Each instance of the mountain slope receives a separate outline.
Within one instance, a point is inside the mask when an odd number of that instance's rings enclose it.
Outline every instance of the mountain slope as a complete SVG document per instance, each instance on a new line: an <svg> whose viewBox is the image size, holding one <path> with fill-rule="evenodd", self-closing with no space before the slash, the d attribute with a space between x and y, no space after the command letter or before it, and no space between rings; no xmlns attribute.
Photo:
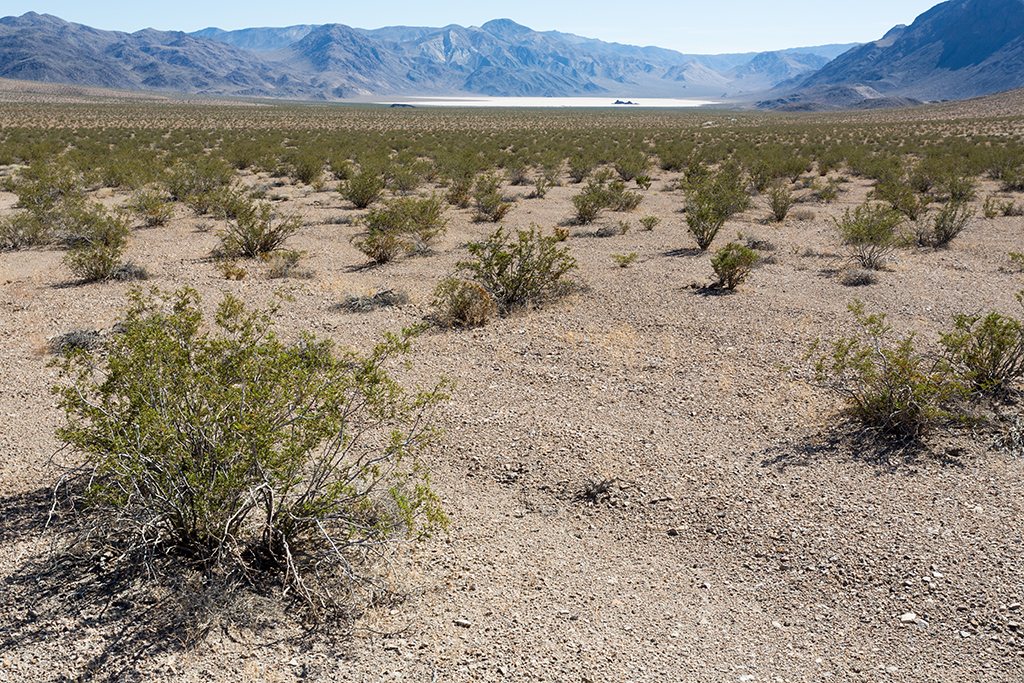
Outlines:
<svg viewBox="0 0 1024 683"><path fill-rule="evenodd" d="M147 29L132 34L101 30L30 12L22 16L0 18L0 77L133 89L157 89L196 93L316 99L335 99L359 96L474 94L508 96L720 97L725 93L767 88L819 65L826 58L784 51L754 55L699 56L692 58L668 49L619 45L556 32L538 32L508 19L497 19L476 27L447 26L439 28L395 26L369 30L334 24L245 29L232 31L210 28L190 34Z"/></svg>
<svg viewBox="0 0 1024 683"><path fill-rule="evenodd" d="M865 85L886 96L918 98L924 100L961 99L1024 86L1024 0L948 0L920 15L910 26L896 26L881 39L850 50L800 82L792 89L796 94L839 85Z"/></svg>

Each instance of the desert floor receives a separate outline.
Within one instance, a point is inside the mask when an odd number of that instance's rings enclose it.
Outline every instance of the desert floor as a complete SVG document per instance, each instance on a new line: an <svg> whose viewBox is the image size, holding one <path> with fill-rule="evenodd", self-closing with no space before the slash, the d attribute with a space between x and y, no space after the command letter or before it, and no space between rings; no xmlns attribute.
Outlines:
<svg viewBox="0 0 1024 683"><path fill-rule="evenodd" d="M39 572L62 533L60 521L45 529L61 416L51 395L50 339L75 329L111 330L126 302L127 283L74 284L55 247L0 254L0 681L100 680L181 681L498 681L1019 681L1024 679L1024 462L991 448L995 429L941 428L916 447L898 447L870 437L842 416L841 397L809 382L803 356L815 339L832 340L855 331L846 304L858 296L870 311L888 312L896 336L914 330L921 348L932 349L954 313L998 312L1019 317L1024 276L1006 257L1023 246L1024 217L975 218L947 250L901 248L875 285L848 288L839 281L847 262L831 219L864 200L869 185L852 179L833 204L801 202L783 224L769 222L765 196L726 224L713 248L741 235L771 242L764 263L733 293L706 288L714 274L687 233L674 174L657 171L637 212L605 212L595 225L568 227L578 289L566 298L468 330L431 328L416 340L405 380L424 383L450 376L457 386L436 417L446 436L426 457L451 522L448 532L402 551L396 580L408 599L389 608L370 610L350 628L308 630L270 602L209 611L206 638L189 639L196 624L169 626L160 619L186 598L144 586L111 602L89 582L96 577ZM450 224L431 253L372 268L350 242L359 214L330 184L325 190L249 173L241 181L270 188L282 213L300 213L306 225L286 246L304 251L312 277L271 281L262 262L244 262L246 278L226 281L211 258L220 225L181 206L169 226L134 230L128 254L164 290L193 286L211 308L225 291L261 306L283 285L292 289L274 322L285 338L305 329L356 349L368 349L382 332L422 322L431 312L432 289L494 225L472 221L473 210L449 210ZM527 199L528 186L502 188L516 203L503 224L510 228L566 226L577 186L562 184L542 199ZM340 300L389 288L406 292L411 303L360 314L339 310ZM608 494L593 500L582 495L591 481L608 483ZM627 233L602 239L594 231L623 220ZM14 212L15 195L0 191L0 217ZM93 195L113 206L128 196L102 189ZM636 262L620 269L611 256L636 252ZM654 231L642 230L638 218L661 217ZM1000 407L1007 420L1018 411L1013 404ZM997 189L985 180L978 198Z"/></svg>

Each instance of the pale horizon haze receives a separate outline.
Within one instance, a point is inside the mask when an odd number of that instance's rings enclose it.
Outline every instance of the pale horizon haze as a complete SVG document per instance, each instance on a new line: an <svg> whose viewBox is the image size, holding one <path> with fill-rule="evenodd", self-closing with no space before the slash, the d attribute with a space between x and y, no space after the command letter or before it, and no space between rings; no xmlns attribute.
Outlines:
<svg viewBox="0 0 1024 683"><path fill-rule="evenodd" d="M245 28L337 23L367 29L398 25L439 27L451 24L476 27L492 19L507 18L538 31L554 30L607 41L642 46L650 45L696 54L759 52L795 47L873 41L897 24L910 24L919 15L937 3L927 0L864 0L852 4L802 0L774 2L727 1L706 3L658 0L635 3L600 3L571 0L560 3L536 0L520 0L502 7L468 0L443 0L433 3L393 0L370 3L342 3L311 0L286 2L258 0L236 5L183 0L173 3L149 3L109 0L104 3L84 3L79 0L26 1L4 0L0 16L17 16L32 11L105 30L132 32L146 28L192 32L209 27L233 30Z"/></svg>

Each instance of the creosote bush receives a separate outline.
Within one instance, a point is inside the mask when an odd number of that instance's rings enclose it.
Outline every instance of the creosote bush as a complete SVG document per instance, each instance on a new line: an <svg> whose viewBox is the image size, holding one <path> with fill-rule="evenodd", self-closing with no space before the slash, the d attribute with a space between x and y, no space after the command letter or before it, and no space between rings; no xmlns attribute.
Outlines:
<svg viewBox="0 0 1024 683"><path fill-rule="evenodd" d="M749 206L750 199L745 191L743 176L739 167L727 164L713 173L699 166L690 173L684 183L684 190L686 197L686 220L689 231L696 241L700 251L707 251L715 237L728 218Z"/></svg>
<svg viewBox="0 0 1024 683"><path fill-rule="evenodd" d="M500 227L483 241L469 243L468 249L474 260L458 262L457 267L465 272L491 296L501 313L507 313L517 308L538 303L563 292L566 286L565 276L577 267L576 259L569 255L568 246L559 246L556 237L542 235L538 226L532 225L528 230L517 230L514 235Z"/></svg>
<svg viewBox="0 0 1024 683"><path fill-rule="evenodd" d="M913 240L921 246L937 248L944 247L964 230L973 215L973 210L964 202L949 201L943 207L933 214L929 214L922 217L915 223Z"/></svg>
<svg viewBox="0 0 1024 683"><path fill-rule="evenodd" d="M830 350L822 351L816 342L807 358L817 357L813 366L813 377L816 382L841 394L849 403L851 415L868 427L900 438L917 439L942 422L955 417L945 406L964 395L964 386L945 358L930 359L914 347L915 334L910 333L893 345L888 343L887 335L892 328L885 322L886 314L866 314L862 301L854 300L848 307L858 323L861 332L856 336L835 341Z"/></svg>
<svg viewBox="0 0 1024 683"><path fill-rule="evenodd" d="M282 217L277 216L269 202L256 201L252 203L250 209L240 213L236 219L228 222L227 226L221 236L223 251L230 256L257 257L270 253L281 247L287 239L302 227L302 218L297 215Z"/></svg>
<svg viewBox="0 0 1024 683"><path fill-rule="evenodd" d="M444 280L435 288L432 305L437 311L437 319L440 324L449 327L457 325L464 327L477 327L485 325L497 308L493 299L486 289L478 282L451 277Z"/></svg>
<svg viewBox="0 0 1024 683"><path fill-rule="evenodd" d="M1024 327L1018 319L1003 316L995 312L991 312L986 315L953 315L954 329L949 333L941 333L941 342L951 363L972 390L983 393L994 393L1006 388L1009 383L1024 376ZM1024 307L1024 293L1017 293L1017 299Z"/></svg>
<svg viewBox="0 0 1024 683"><path fill-rule="evenodd" d="M74 211L76 222L72 235L71 246L63 261L76 277L85 282L90 282L109 279L122 265L121 258L126 248L130 231L127 218L123 215L109 214L101 204L95 203L89 208Z"/></svg>
<svg viewBox="0 0 1024 683"><path fill-rule="evenodd" d="M120 334L111 337L102 357L78 349L55 360L62 381L53 389L66 418L57 438L84 458L84 494L75 501L84 509L81 550L110 549L123 567L145 568L151 576L196 569L212 582L240 583L271 575L315 617L343 615L383 586L373 560L393 554L396 541L424 534L446 523L418 454L438 436L430 421L431 410L445 399L446 381L410 394L388 372L389 363L407 353L415 330L389 335L367 355L343 351L308 334L287 345L271 330L271 312L250 311L229 294L220 302L211 331L206 331L198 294L186 288L171 295L133 291Z"/></svg>
<svg viewBox="0 0 1024 683"><path fill-rule="evenodd" d="M753 250L746 246L735 242L730 242L717 251L711 261L711 265L721 285L732 291L745 281L760 258Z"/></svg>
<svg viewBox="0 0 1024 683"><path fill-rule="evenodd" d="M850 257L862 267L874 270L881 270L888 261L888 257L898 243L897 228L903 223L903 216L892 208L883 204L865 203L854 208L852 212L848 207L841 219L833 219L835 228L843 244L847 246Z"/></svg>
<svg viewBox="0 0 1024 683"><path fill-rule="evenodd" d="M369 206L378 200L384 189L384 180L382 175L378 170L371 168L366 168L353 175L347 180L340 181L339 190L340 194L357 208L361 209Z"/></svg>

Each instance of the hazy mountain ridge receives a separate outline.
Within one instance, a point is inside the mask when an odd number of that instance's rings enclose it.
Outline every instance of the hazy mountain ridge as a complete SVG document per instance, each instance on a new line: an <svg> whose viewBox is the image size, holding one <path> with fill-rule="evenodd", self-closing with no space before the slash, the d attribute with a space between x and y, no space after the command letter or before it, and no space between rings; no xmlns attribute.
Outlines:
<svg viewBox="0 0 1024 683"><path fill-rule="evenodd" d="M935 6L917 17L910 26L895 26L880 39L852 49L816 71L792 83L776 87L775 92L789 103L819 101L830 88L860 86L871 88L879 97L927 100L964 99L1024 86L1024 0L950 0ZM771 106L771 102L762 102L761 106Z"/></svg>
<svg viewBox="0 0 1024 683"><path fill-rule="evenodd" d="M340 99L362 96L440 95L665 97L759 99L764 108L818 109L969 97L1024 86L1024 0L948 0L920 15L910 26L898 25L878 40L841 52L847 46L833 45L744 54L690 55L653 46L621 45L556 31L538 32L508 19L491 20L479 27L446 26L441 28L396 26L365 30L338 24L253 28L227 32L213 27L190 33L147 29L133 33L106 31L34 13L0 19L0 77L129 89L306 99Z"/></svg>

